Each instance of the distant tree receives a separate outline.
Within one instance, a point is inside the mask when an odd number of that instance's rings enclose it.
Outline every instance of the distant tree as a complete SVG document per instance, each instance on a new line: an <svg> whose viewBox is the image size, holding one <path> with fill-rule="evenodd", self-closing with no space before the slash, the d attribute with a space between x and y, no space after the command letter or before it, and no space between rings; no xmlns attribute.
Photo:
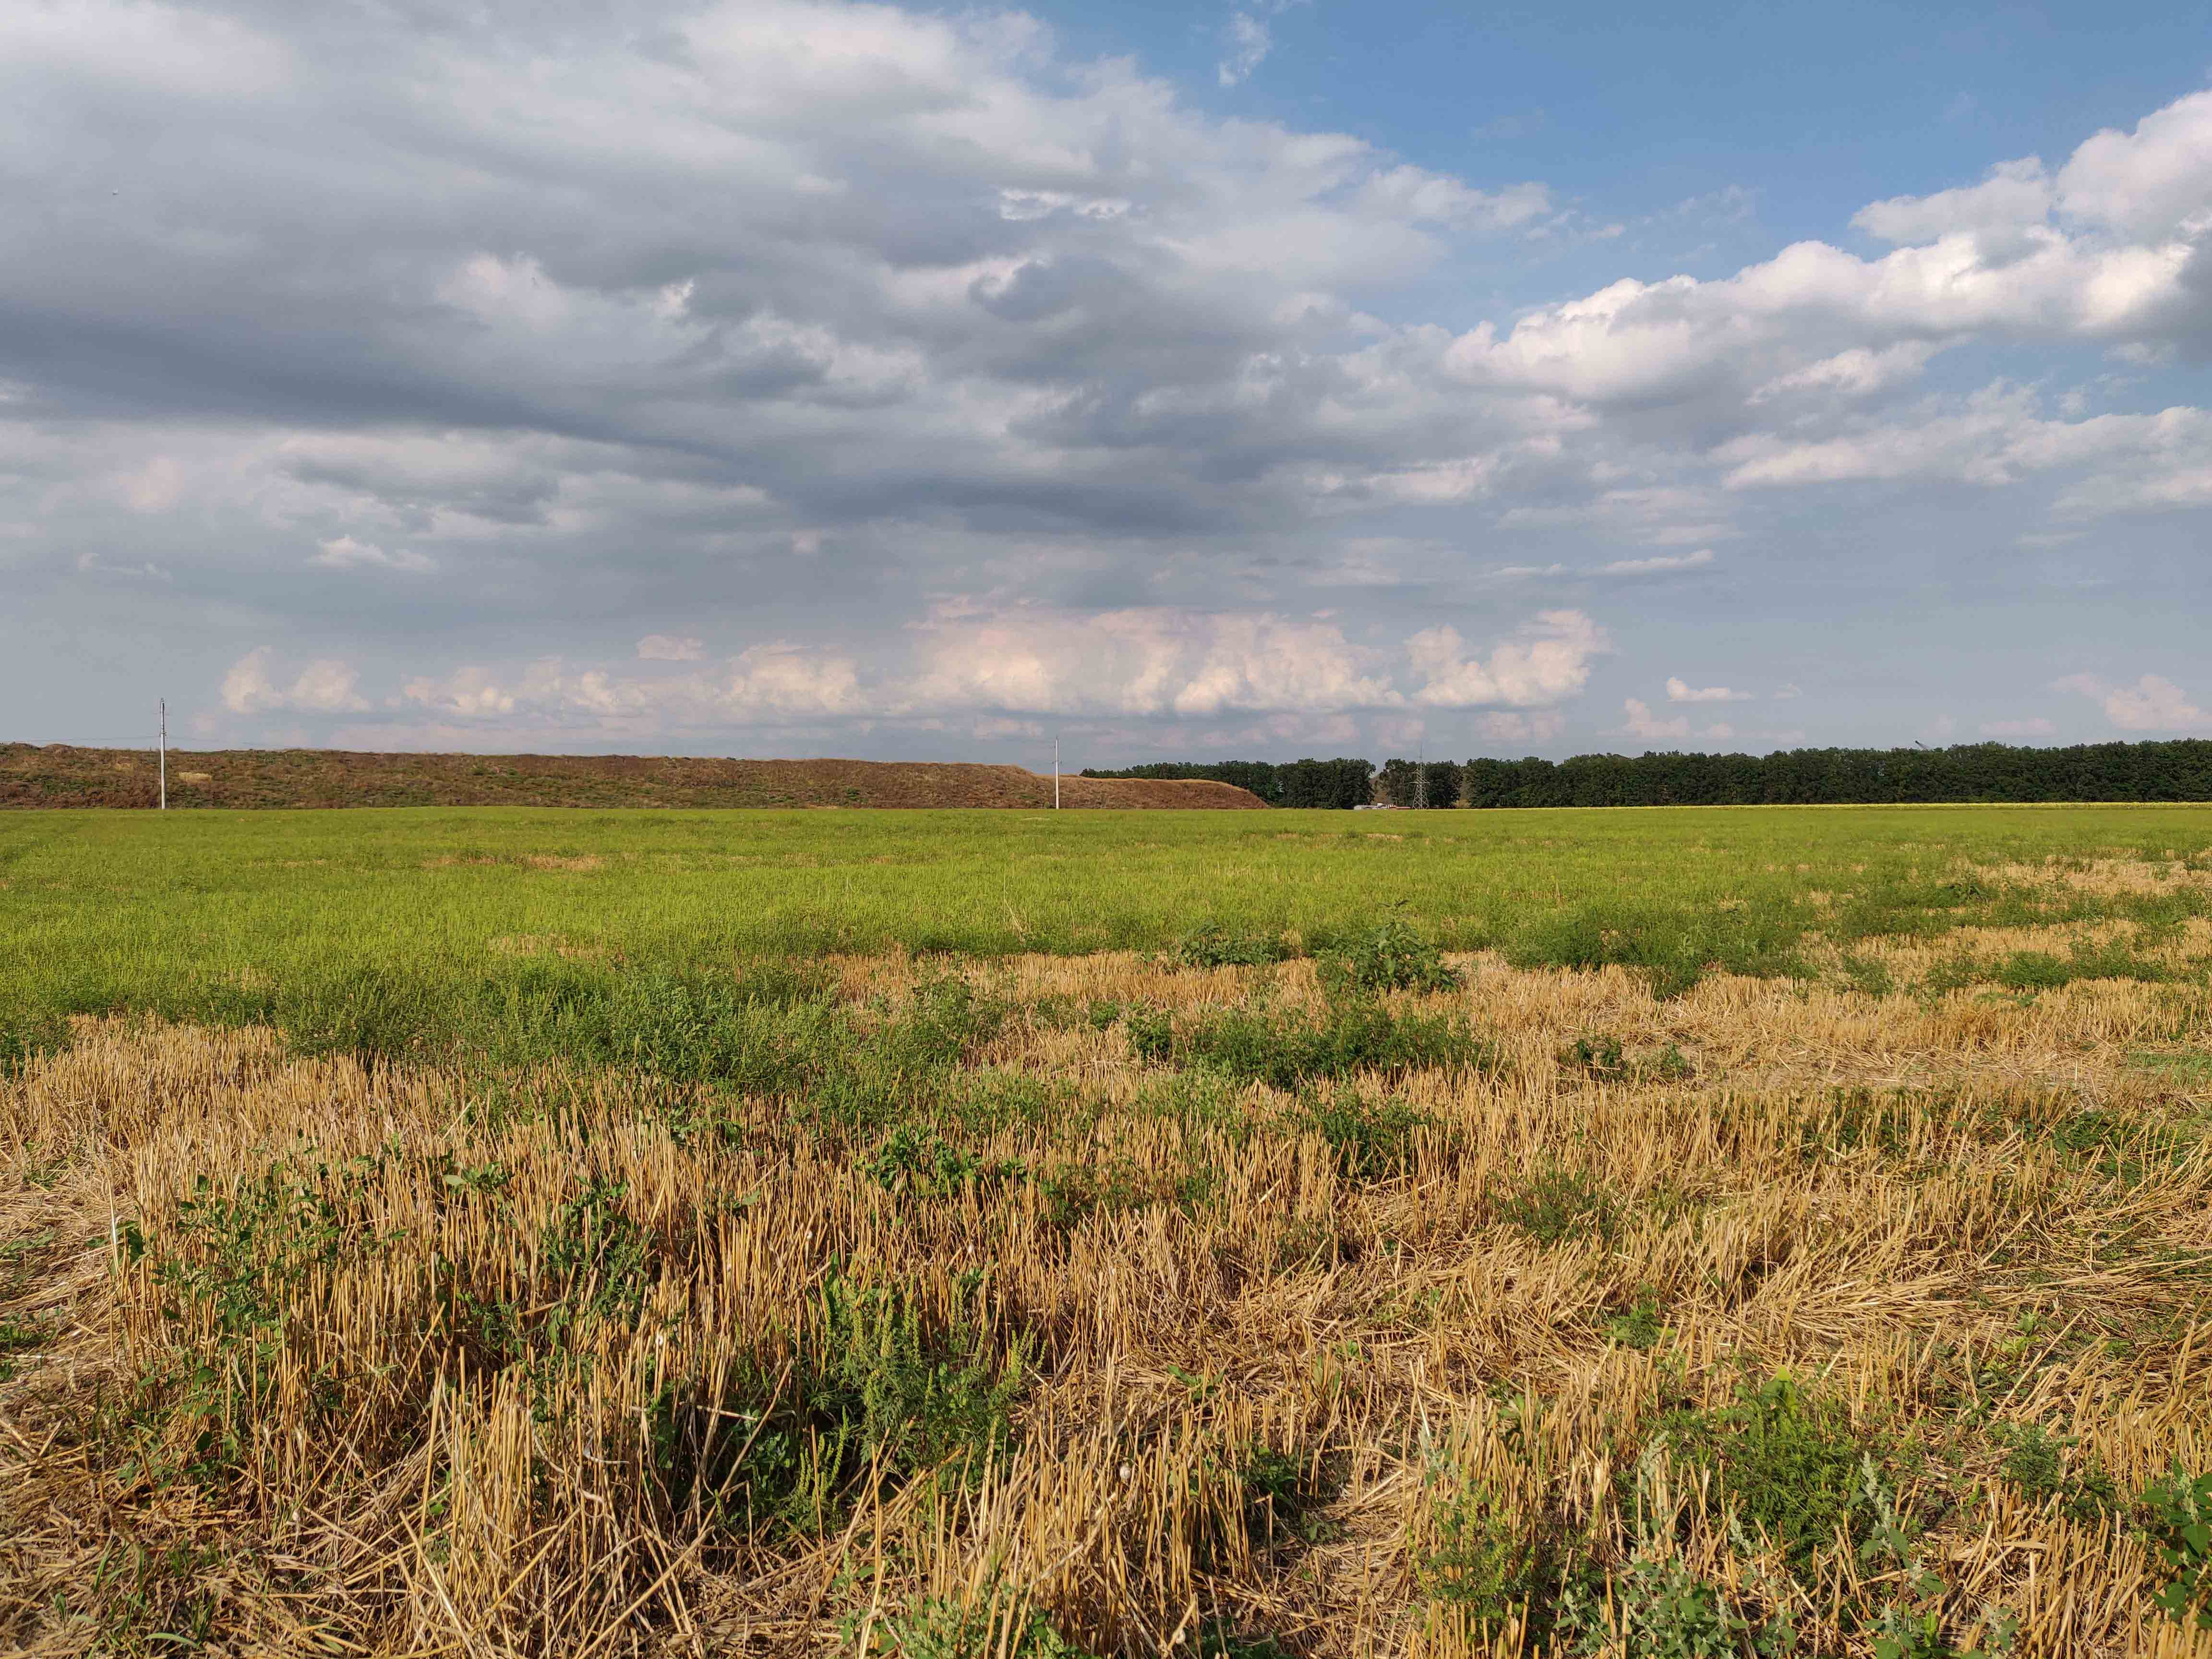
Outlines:
<svg viewBox="0 0 2212 1659"><path fill-rule="evenodd" d="M1537 757L1417 763L1393 757L1379 770L1358 759L1152 764L1121 771L1086 771L1093 776L1212 778L1244 787L1273 805L1346 808L1378 798L1397 805L1463 805L1494 809L1575 805L1822 804L1916 802L2212 801L2212 740L2184 739L2039 749L1979 743L1936 750L1805 749L1757 756L1651 750L1638 757L1583 754L1558 763Z"/></svg>
<svg viewBox="0 0 2212 1659"><path fill-rule="evenodd" d="M1460 805L1460 789L1462 786L1458 761L1431 761L1421 768L1420 797L1432 807L1454 807Z"/></svg>
<svg viewBox="0 0 2212 1659"><path fill-rule="evenodd" d="M1412 807L1417 804L1418 784L1418 769L1413 762L1395 757L1385 761L1374 778L1372 788L1376 802L1402 807Z"/></svg>

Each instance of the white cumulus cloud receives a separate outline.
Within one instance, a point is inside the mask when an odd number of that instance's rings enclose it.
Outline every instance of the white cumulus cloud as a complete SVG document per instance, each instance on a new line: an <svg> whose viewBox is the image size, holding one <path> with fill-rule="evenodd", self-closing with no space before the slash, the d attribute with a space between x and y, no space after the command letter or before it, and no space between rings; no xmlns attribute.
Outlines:
<svg viewBox="0 0 2212 1659"><path fill-rule="evenodd" d="M1751 700L1752 694L1721 686L1695 688L1678 677L1670 677L1665 684L1668 701L1677 703L1700 703L1723 702Z"/></svg>
<svg viewBox="0 0 2212 1659"><path fill-rule="evenodd" d="M344 662L333 659L313 660L303 665L288 685L279 684L269 672L272 653L266 647L257 648L234 662L222 680L220 694L225 708L240 714L281 712L326 714L362 711L371 705L358 694L358 672Z"/></svg>
<svg viewBox="0 0 2212 1659"><path fill-rule="evenodd" d="M1411 700L1420 706L1443 708L1491 706L1533 707L1555 704L1580 691L1587 681L1593 659L1611 648L1607 631L1579 611L1561 610L1542 612L1520 630L1520 636L1497 645L1485 656L1468 652L1456 629L1447 624L1421 631L1407 642L1409 667L1425 682Z"/></svg>
<svg viewBox="0 0 2212 1659"><path fill-rule="evenodd" d="M2212 713L2196 704L2180 686L2158 675L2145 673L2132 685L2112 685L2095 676L2085 673L2065 677L2054 683L2055 689L2078 693L2100 703L2111 724L2123 731L2135 732L2203 731L2212 728Z"/></svg>

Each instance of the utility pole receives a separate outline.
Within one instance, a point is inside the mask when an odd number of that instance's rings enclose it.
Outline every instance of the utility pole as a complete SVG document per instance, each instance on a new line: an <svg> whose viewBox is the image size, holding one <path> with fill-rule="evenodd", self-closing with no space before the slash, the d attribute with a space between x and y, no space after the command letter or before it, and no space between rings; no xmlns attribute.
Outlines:
<svg viewBox="0 0 2212 1659"><path fill-rule="evenodd" d="M1060 809L1060 739L1056 733L1054 741L1054 802L1055 811Z"/></svg>
<svg viewBox="0 0 2212 1659"><path fill-rule="evenodd" d="M158 767L159 772L159 810L166 811L166 699L160 701Z"/></svg>
<svg viewBox="0 0 2212 1659"><path fill-rule="evenodd" d="M1416 793L1416 809L1425 809L1425 741L1417 747Z"/></svg>

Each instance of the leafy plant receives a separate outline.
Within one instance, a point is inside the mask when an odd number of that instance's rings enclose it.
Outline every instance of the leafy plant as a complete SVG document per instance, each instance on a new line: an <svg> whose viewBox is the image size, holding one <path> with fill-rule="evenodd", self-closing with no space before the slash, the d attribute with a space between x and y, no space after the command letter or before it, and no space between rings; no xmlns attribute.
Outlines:
<svg viewBox="0 0 2212 1659"><path fill-rule="evenodd" d="M540 1246L543 1271L562 1287L545 1327L549 1343L556 1347L593 1322L634 1323L641 1311L654 1264L650 1237L622 1208L626 1184L600 1179L561 1205L544 1229Z"/></svg>
<svg viewBox="0 0 2212 1659"><path fill-rule="evenodd" d="M1579 1655L1618 1654L1624 1659L1738 1659L1743 1650L1737 1638L1752 1630L1749 1622L1735 1615L1719 1590L1674 1558L1639 1554L1607 1578L1604 1597L1583 1586L1570 1586L1562 1598L1559 1623L1561 1633L1577 1644L1570 1650ZM1610 1600L1614 1617L1607 1618L1605 1602Z"/></svg>
<svg viewBox="0 0 2212 1659"><path fill-rule="evenodd" d="M2008 1450L2002 1473L2031 1498L2055 1504L2057 1513L2077 1522L2092 1523L2120 1508L2117 1488L2094 1453L2077 1456L2078 1441L2051 1435L2042 1425L2033 1423L1994 1430L1992 1437Z"/></svg>
<svg viewBox="0 0 2212 1659"><path fill-rule="evenodd" d="M1395 1076L1424 1067L1488 1066L1495 1057L1460 1016L1397 1012L1375 1000L1332 1002L1313 1018L1233 1008L1180 1023L1164 1011L1130 1012L1124 1022L1133 1049L1145 1060L1201 1066L1246 1082L1261 1082L1288 1091L1312 1079L1342 1078L1364 1070Z"/></svg>
<svg viewBox="0 0 2212 1659"><path fill-rule="evenodd" d="M1042 1609L1023 1609L1016 1599L994 1589L982 1601L957 1602L941 1597L921 1596L873 1619L854 1613L840 1621L844 1641L856 1659L870 1659L876 1655L898 1656L898 1659L1092 1659L1088 1650L1063 1637Z"/></svg>
<svg viewBox="0 0 2212 1659"><path fill-rule="evenodd" d="M1606 1322L1606 1335L1625 1346L1645 1352L1656 1346L1666 1333L1662 1305L1656 1291L1649 1286L1640 1287L1628 1310Z"/></svg>
<svg viewBox="0 0 2212 1659"><path fill-rule="evenodd" d="M1413 1134L1433 1121L1428 1115L1395 1097L1370 1102L1349 1087L1340 1087L1326 1097L1312 1097L1302 1102L1299 1120L1321 1135L1336 1154L1340 1166L1348 1178L1357 1180L1403 1171L1410 1163Z"/></svg>
<svg viewBox="0 0 2212 1659"><path fill-rule="evenodd" d="M939 1194L956 1193L969 1180L984 1182L1018 1178L1024 1172L1018 1161L985 1162L933 1131L904 1125L893 1130L871 1151L855 1160L854 1169L888 1190Z"/></svg>
<svg viewBox="0 0 2212 1659"><path fill-rule="evenodd" d="M1249 1530L1272 1537L1279 1528L1296 1529L1302 1519L1309 1491L1304 1461L1294 1455L1257 1445L1249 1450L1236 1473L1244 1497L1245 1523Z"/></svg>
<svg viewBox="0 0 2212 1659"><path fill-rule="evenodd" d="M1287 959L1293 952L1279 935L1238 933L1219 922L1207 921L1180 937L1168 952L1170 964L1183 969L1212 969L1228 966L1262 965Z"/></svg>
<svg viewBox="0 0 2212 1659"><path fill-rule="evenodd" d="M2145 1489L2141 1498L2142 1531L2166 1580L2153 1600L2173 1620L2212 1631L2212 1473L2191 1477L2177 1463Z"/></svg>
<svg viewBox="0 0 2212 1659"><path fill-rule="evenodd" d="M1681 1457L1716 1470L1722 1491L1746 1528L1780 1546L1793 1562L1804 1563L1842 1540L1853 1545L1864 1539L1873 1516L1861 1470L1865 1454L1839 1404L1806 1395L1784 1373L1757 1387L1741 1383L1734 1403L1716 1412L1676 1413L1664 1423Z"/></svg>
<svg viewBox="0 0 2212 1659"><path fill-rule="evenodd" d="M1392 918L1340 940L1320 964L1323 986L1333 990L1372 993L1388 990L1443 991L1457 988L1462 981L1459 971L1443 962L1438 947L1403 919Z"/></svg>
<svg viewBox="0 0 2212 1659"><path fill-rule="evenodd" d="M1499 1219L1516 1227L1542 1244L1553 1245L1584 1237L1611 1239L1618 1225L1618 1204L1607 1188L1588 1173L1548 1164L1522 1183L1507 1188L1494 1200L1494 1212Z"/></svg>
<svg viewBox="0 0 2212 1659"><path fill-rule="evenodd" d="M1558 1057L1562 1068L1595 1077L1618 1077L1626 1074L1623 1045L1618 1037L1607 1035L1583 1036L1561 1050Z"/></svg>
<svg viewBox="0 0 2212 1659"><path fill-rule="evenodd" d="M1531 1589L1535 1553L1532 1541L1510 1523L1487 1490L1476 1486L1439 1504L1436 1511L1437 1544L1416 1558L1415 1576L1419 1587L1431 1600L1462 1608L1485 1624L1502 1624L1516 1602L1526 1599Z"/></svg>

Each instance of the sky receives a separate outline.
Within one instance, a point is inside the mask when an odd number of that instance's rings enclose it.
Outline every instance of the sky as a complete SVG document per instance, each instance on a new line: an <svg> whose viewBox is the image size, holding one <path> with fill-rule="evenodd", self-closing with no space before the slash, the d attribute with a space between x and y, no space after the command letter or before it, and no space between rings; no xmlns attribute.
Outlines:
<svg viewBox="0 0 2212 1659"><path fill-rule="evenodd" d="M2212 736L2212 35L2179 6L1502 7L1384 0L963 8L807 3L12 0L0 33L0 739L146 744L162 697L179 745L872 757L1108 766L1172 758L1514 755Z"/></svg>

